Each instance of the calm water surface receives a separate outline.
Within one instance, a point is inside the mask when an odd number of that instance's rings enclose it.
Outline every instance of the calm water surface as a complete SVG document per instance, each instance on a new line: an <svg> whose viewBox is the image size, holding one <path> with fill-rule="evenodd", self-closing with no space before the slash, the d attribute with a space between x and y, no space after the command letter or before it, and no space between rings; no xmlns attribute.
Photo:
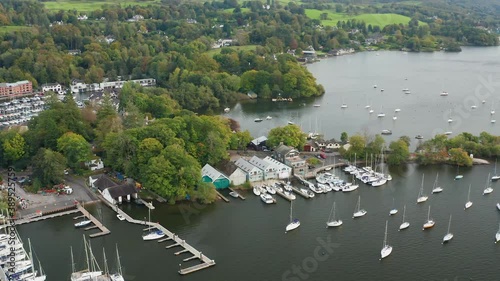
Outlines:
<svg viewBox="0 0 500 281"><path fill-rule="evenodd" d="M351 135L357 133L377 134L386 129L393 130L393 135L386 138L390 140L405 134L412 137L418 134L428 138L436 134L451 131L455 135L464 131L477 134L484 130L494 134L500 134L500 119L490 115L491 109L496 109L496 115L500 114L500 78L498 71L500 64L500 47L490 48L466 48L460 53L427 53L379 52L366 52L352 55L329 58L307 66L309 70L326 89L325 95L316 99L302 100L289 103L258 102L253 101L237 104L227 115L240 122L242 129L248 129L254 137L267 134L271 128L286 125L289 120L300 125L305 132L319 132L324 134L326 138L340 138L340 134L344 131ZM270 115L274 119L255 124L254 118L265 118ZM379 112L386 113L386 118L376 118ZM365 105L371 105L374 111L371 115ZM444 90L450 94L445 97L439 95ZM402 89L410 89L411 94L404 94ZM498 119L499 124L492 124L490 119ZM343 102L349 107L340 109ZM447 122L449 118L453 119L452 124ZM321 107L313 107L316 103ZM397 116L397 120L393 120L393 116ZM395 113L397 108L402 111Z"/></svg>
<svg viewBox="0 0 500 281"><path fill-rule="evenodd" d="M359 189L351 193L328 193L309 200L299 197L294 204L294 215L301 220L301 226L295 231L285 234L284 230L289 218L289 203L278 197L276 205L265 205L253 194L247 192L245 201L233 200L229 203L219 202L186 215L187 208L157 204L152 216L152 221L158 221L215 260L217 266L186 276L180 276L177 272L182 259L188 257L186 253L178 257L172 254L180 249L163 249L169 243L145 242L141 239L142 227L117 220L114 213L107 207L93 207L94 214L102 213L104 224L112 231L109 236L93 239L92 244L98 260L102 261L102 247L106 248L110 268L115 266L114 245L118 243L127 280L357 280L470 280L499 280L500 245L494 245L494 237L499 227L500 213L494 206L500 199L500 184L494 183L495 192L486 196L482 195L488 173L492 172L492 166L480 166L461 171L465 178L455 182L456 168L449 166L421 167L410 165L402 170L391 170L394 180L376 189L362 184ZM82 239L83 230L74 230L72 216L19 226L23 238L31 237L35 250L51 280L68 280L71 268L69 247L73 246L78 269L82 267L84 254ZM337 204L337 216L345 222L339 229L328 229L324 227L334 200ZM386 219L389 221L388 241L394 248L393 253L383 261L379 261ZM136 218L143 218L148 215L145 207L124 204L122 207ZM361 206L369 212L366 216L353 221L352 216L358 197L361 196ZM421 183L422 174L425 174L424 190L429 196L429 201L417 205L416 200ZM455 236L449 244L442 246L441 241L447 231L449 214L453 215L451 230ZM427 217L428 206L432 206L431 215L437 222L433 229L422 231L422 226ZM411 224L410 228L401 232L397 231L402 219L402 209L407 204L406 218ZM315 250L320 244L319 238L336 244L332 254L325 250ZM437 172L444 191L439 194L430 194ZM287 271L292 272L294 264L309 271L302 279L292 273L284 276ZM471 199L473 206L464 212L469 184L472 184ZM389 217L389 211L393 206L393 198L399 213ZM315 261L315 253L322 261ZM346 176L337 169L336 174Z"/></svg>
<svg viewBox="0 0 500 281"><path fill-rule="evenodd" d="M92 244L98 260L102 262L102 248L106 249L110 268L115 267L114 246L118 243L126 280L237 280L241 281L272 280L499 280L500 245L494 245L494 237L499 227L500 213L494 206L500 199L500 184L494 183L495 192L487 196L482 195L488 173L492 172L493 166L481 166L462 171L464 178L455 182L456 167L446 166L421 167L410 165L391 172L394 179L383 187L375 188L364 185L352 193L330 193L308 200L298 197L294 204L294 215L302 221L300 228L287 234L283 233L289 217L289 203L279 197L276 205L265 205L251 193L246 194L247 200L232 200L229 204L221 202L206 207L157 205L151 217L182 237L216 262L217 266L186 276L177 274L180 262L184 267L195 263L181 263L188 255L173 256L178 249L164 249L168 242L141 241L142 227L117 220L114 213L106 206L95 206L90 209L112 231L109 236L93 239ZM378 133L383 129L391 129L394 133L388 140L404 135L422 134L426 138L437 132L451 131L455 134L465 130L476 134L485 130L496 135L500 134L499 124L490 124L490 109L496 109L500 115L498 84L483 81L499 81L500 48L464 48L463 53L409 53L393 52L365 53L328 59L308 66L319 82L325 86L326 94L321 98L290 103L245 103L236 105L228 115L240 121L243 129L249 129L254 136L265 134L273 127L292 121L302 126L305 131L322 131L327 138L340 136L340 132L357 133ZM71 271L70 246L74 249L77 270L82 268L84 255L82 238L83 230L74 230L72 215L18 227L22 237L30 238L50 280L68 280ZM386 219L389 221L388 242L395 248L387 260L379 261ZM345 223L338 230L325 227L333 201L337 201L337 214ZM147 217L147 208L125 204L121 207L137 219ZM425 192L430 196L427 202L417 205L415 201L425 172ZM431 215L437 222L433 229L422 232L422 225L427 217L428 206L432 206ZM361 206L369 212L366 216L355 220L351 218L359 195ZM440 244L447 231L449 214L453 215L451 230L455 236L449 245ZM402 208L407 204L406 218L412 224L408 230L397 232L402 219ZM440 194L430 195L437 172L444 191ZM318 249L321 240L336 243L333 252ZM475 204L464 212L469 184L472 184L471 199ZM388 214L393 205L393 198L399 213L391 218ZM269 115L274 118L260 123L252 122L257 117L264 118ZM396 121L391 120L396 108L402 109ZM371 104L375 112L371 116L364 107ZM381 119L375 116L382 110L387 116ZM442 90L450 92L448 97L439 96ZM409 88L412 94L404 95L402 88ZM343 101L349 106L346 110L339 109ZM446 120L450 117L455 120L450 126ZM478 102L475 111L469 108Z"/></svg>

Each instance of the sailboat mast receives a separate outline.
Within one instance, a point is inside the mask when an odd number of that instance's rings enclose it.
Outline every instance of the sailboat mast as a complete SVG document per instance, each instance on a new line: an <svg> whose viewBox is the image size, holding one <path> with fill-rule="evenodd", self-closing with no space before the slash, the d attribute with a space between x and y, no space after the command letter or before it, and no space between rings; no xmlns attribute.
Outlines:
<svg viewBox="0 0 500 281"><path fill-rule="evenodd" d="M120 259L117 244L116 246L117 262L118 270L118 272L121 276L122 274L122 272Z"/></svg>
<svg viewBox="0 0 500 281"><path fill-rule="evenodd" d="M71 258L72 268L72 273L75 273L75 267L72 248L70 245Z"/></svg>
<svg viewBox="0 0 500 281"><path fill-rule="evenodd" d="M428 214L428 222L430 219L430 208L431 208L429 205Z"/></svg>
<svg viewBox="0 0 500 281"><path fill-rule="evenodd" d="M87 266L87 270L91 271L90 270L90 265L88 252L87 245L88 247L85 237L85 235L83 235L84 244L85 250L86 260Z"/></svg>
<svg viewBox="0 0 500 281"><path fill-rule="evenodd" d="M448 235L450 232L451 220L452 216L450 213L450 216L448 228Z"/></svg>
<svg viewBox="0 0 500 281"><path fill-rule="evenodd" d="M30 240L28 237L28 241L30 253L29 256L30 256L30 260L31 264L32 272L35 273L35 270L33 260L32 249Z"/></svg>
<svg viewBox="0 0 500 281"><path fill-rule="evenodd" d="M406 205L404 205L404 209L403 214L402 223L404 223L405 215Z"/></svg>
<svg viewBox="0 0 500 281"><path fill-rule="evenodd" d="M107 263L107 261L104 247L103 249L103 253L104 265L104 272L106 276L109 275L109 271Z"/></svg>
<svg viewBox="0 0 500 281"><path fill-rule="evenodd" d="M386 220L385 232L383 246L385 249L387 242L386 243L387 238L387 233L388 221Z"/></svg>
<svg viewBox="0 0 500 281"><path fill-rule="evenodd" d="M293 201L291 201L290 210L290 224L292 221L292 209Z"/></svg>

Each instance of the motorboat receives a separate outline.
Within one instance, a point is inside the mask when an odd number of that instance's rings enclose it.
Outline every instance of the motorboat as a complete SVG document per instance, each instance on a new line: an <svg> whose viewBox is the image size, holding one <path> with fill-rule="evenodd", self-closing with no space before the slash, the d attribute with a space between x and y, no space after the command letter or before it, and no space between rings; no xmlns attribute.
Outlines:
<svg viewBox="0 0 500 281"><path fill-rule="evenodd" d="M300 190L302 193L310 198L312 198L316 195L310 190L305 188L301 188Z"/></svg>
<svg viewBox="0 0 500 281"><path fill-rule="evenodd" d="M165 233L162 231L157 229L152 231L142 236L143 240L146 241L159 239L165 236Z"/></svg>
<svg viewBox="0 0 500 281"><path fill-rule="evenodd" d="M500 203L497 203L496 206L499 211L500 211Z"/></svg>
<svg viewBox="0 0 500 281"><path fill-rule="evenodd" d="M117 218L121 221L125 220L125 217L120 214L117 214Z"/></svg>
<svg viewBox="0 0 500 281"><path fill-rule="evenodd" d="M450 117L447 121L448 123L452 123L453 121L452 117L451 119Z"/></svg>
<svg viewBox="0 0 500 281"><path fill-rule="evenodd" d="M296 198L296 197L292 192L288 191L285 191L283 192L285 196L289 198L291 200L295 200Z"/></svg>
<svg viewBox="0 0 500 281"><path fill-rule="evenodd" d="M341 107L343 109L347 108L347 105L346 104L342 104Z"/></svg>
<svg viewBox="0 0 500 281"><path fill-rule="evenodd" d="M390 130L385 130L387 129L381 131L382 136L383 135L391 135L392 133L392 131Z"/></svg>
<svg viewBox="0 0 500 281"><path fill-rule="evenodd" d="M369 114L371 114L375 111L372 109L371 109L369 110Z"/></svg>
<svg viewBox="0 0 500 281"><path fill-rule="evenodd" d="M230 107L229 109L228 107L224 109L225 114L226 113L230 112Z"/></svg>
<svg viewBox="0 0 500 281"><path fill-rule="evenodd" d="M476 109L478 107L476 105L472 105L471 108L472 109Z"/></svg>
<svg viewBox="0 0 500 281"><path fill-rule="evenodd" d="M254 122L261 122L264 120L260 118L256 118L255 117Z"/></svg>
<svg viewBox="0 0 500 281"><path fill-rule="evenodd" d="M350 192L355 190L360 186L356 184L347 185L347 184L342 188L342 192Z"/></svg>
<svg viewBox="0 0 500 281"><path fill-rule="evenodd" d="M260 196L261 200L265 203L268 204L272 204L276 202L274 198L270 195L266 193L262 193Z"/></svg>
<svg viewBox="0 0 500 281"><path fill-rule="evenodd" d="M239 194L238 193L233 191L234 192L230 192L229 195L235 198L238 198L239 196Z"/></svg>
<svg viewBox="0 0 500 281"><path fill-rule="evenodd" d="M260 196L261 192L259 187L255 186L257 187L253 187L253 192L256 196Z"/></svg>
<svg viewBox="0 0 500 281"><path fill-rule="evenodd" d="M374 187L376 187L384 185L387 181L387 179L383 178L379 178L376 180L371 182L370 184Z"/></svg>
<svg viewBox="0 0 500 281"><path fill-rule="evenodd" d="M276 194L276 192L273 187L272 187L268 185L266 185L265 188L267 192L267 193L272 194Z"/></svg>
<svg viewBox="0 0 500 281"><path fill-rule="evenodd" d="M318 104L314 104L313 107L320 107L322 105Z"/></svg>
<svg viewBox="0 0 500 281"><path fill-rule="evenodd" d="M397 120L397 116L393 116L393 120Z"/></svg>
<svg viewBox="0 0 500 281"><path fill-rule="evenodd" d="M78 228L86 226L92 223L92 221L90 220L83 220L79 222L74 224L75 227Z"/></svg>
<svg viewBox="0 0 500 281"><path fill-rule="evenodd" d="M266 119L267 120L271 120L273 118L271 116L267 116Z"/></svg>
<svg viewBox="0 0 500 281"><path fill-rule="evenodd" d="M448 96L448 92L442 91L440 95L441 96Z"/></svg>
<svg viewBox="0 0 500 281"><path fill-rule="evenodd" d="M414 138L419 139L423 139L423 136L422 135L418 135Z"/></svg>
<svg viewBox="0 0 500 281"><path fill-rule="evenodd" d="M319 194L324 193L324 190L318 186L316 186L313 184L309 184L309 189L313 191L315 193Z"/></svg>
<svg viewBox="0 0 500 281"><path fill-rule="evenodd" d="M380 113L376 116L379 118L381 118L385 117L385 113Z"/></svg>

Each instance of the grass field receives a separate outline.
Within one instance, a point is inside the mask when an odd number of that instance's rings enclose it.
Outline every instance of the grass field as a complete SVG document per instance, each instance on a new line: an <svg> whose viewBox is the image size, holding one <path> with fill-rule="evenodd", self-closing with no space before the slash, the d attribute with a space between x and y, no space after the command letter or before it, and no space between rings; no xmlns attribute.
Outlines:
<svg viewBox="0 0 500 281"><path fill-rule="evenodd" d="M136 5L144 6L158 4L159 0L138 1L130 0L75 0L57 0L55 1L43 2L46 8L50 10L57 10L55 11L64 10L75 10L84 12L87 11L91 11L101 9L103 5L120 5L124 7L131 5L133 6Z"/></svg>
<svg viewBox="0 0 500 281"><path fill-rule="evenodd" d="M401 23L406 25L412 19L403 15L395 14L363 14L354 16L341 13L336 13L329 11L324 11L312 9L306 9L306 14L309 18L314 19L320 19L320 15L323 13L328 13L328 20L322 20L322 24L328 26L336 26L338 21L346 21L350 19L354 19L364 21L367 25L371 24L373 26L377 25L382 28L390 24L399 24ZM420 22L421 25L426 23Z"/></svg>
<svg viewBox="0 0 500 281"><path fill-rule="evenodd" d="M26 26L0 26L0 33L10 32L15 31L33 31L37 30L32 27Z"/></svg>
<svg viewBox="0 0 500 281"><path fill-rule="evenodd" d="M233 49L237 51L244 50L244 51L251 50L255 50L257 46L258 45L248 45L244 46L234 46L224 47L227 48ZM216 48L218 49L214 49L207 51L207 54L209 54L213 56L220 53L221 52L221 48Z"/></svg>

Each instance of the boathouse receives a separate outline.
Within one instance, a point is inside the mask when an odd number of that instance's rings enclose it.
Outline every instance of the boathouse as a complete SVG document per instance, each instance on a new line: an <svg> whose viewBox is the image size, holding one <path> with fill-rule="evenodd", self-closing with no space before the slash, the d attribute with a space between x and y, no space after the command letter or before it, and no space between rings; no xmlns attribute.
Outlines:
<svg viewBox="0 0 500 281"><path fill-rule="evenodd" d="M246 160L242 158L239 158L235 163L235 165L246 173L246 177L248 181L252 182L261 181L264 179L264 172L259 168L255 166Z"/></svg>
<svg viewBox="0 0 500 281"><path fill-rule="evenodd" d="M229 178L232 185L237 186L241 185L245 183L247 179L246 177L246 173L241 169L233 162L229 161L224 161L217 166L217 167L219 171L220 171Z"/></svg>
<svg viewBox="0 0 500 281"><path fill-rule="evenodd" d="M137 199L138 195L135 185L131 183L127 183L119 184L114 181L106 175L102 174L97 177L98 178L89 177L89 184L91 188L96 188L103 197L109 202L113 204L122 203L124 199L130 201L132 198Z"/></svg>
<svg viewBox="0 0 500 281"><path fill-rule="evenodd" d="M277 177L280 179L286 179L292 176L292 168L284 164L269 156L268 156L263 159L263 160L274 165L276 170Z"/></svg>
<svg viewBox="0 0 500 281"><path fill-rule="evenodd" d="M305 159L301 157L299 151L291 147L287 146L283 144L281 144L274 149L274 158L279 161L293 169L293 174L303 176L308 172L308 166Z"/></svg>
<svg viewBox="0 0 500 281"><path fill-rule="evenodd" d="M249 161L249 162L263 171L264 180L272 179L276 179L277 178L276 167L271 163L265 161L255 156L253 156Z"/></svg>
<svg viewBox="0 0 500 281"><path fill-rule="evenodd" d="M225 175L220 172L209 164L207 164L202 168L201 172L202 176L202 181L205 182L209 182L213 183L216 189L224 189L230 186L230 179Z"/></svg>

